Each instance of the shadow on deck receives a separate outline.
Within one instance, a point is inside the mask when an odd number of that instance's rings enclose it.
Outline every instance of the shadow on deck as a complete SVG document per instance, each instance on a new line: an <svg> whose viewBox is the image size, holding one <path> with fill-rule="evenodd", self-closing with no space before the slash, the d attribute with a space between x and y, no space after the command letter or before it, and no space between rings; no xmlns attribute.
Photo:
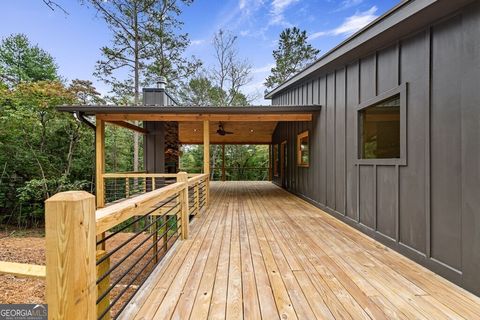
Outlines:
<svg viewBox="0 0 480 320"><path fill-rule="evenodd" d="M397 319L478 319L480 314L480 299L366 236L295 196L268 182L211 182L212 201L207 211L196 218L192 225L189 239L177 243L175 248L168 254L122 315L126 319L273 319Z"/></svg>

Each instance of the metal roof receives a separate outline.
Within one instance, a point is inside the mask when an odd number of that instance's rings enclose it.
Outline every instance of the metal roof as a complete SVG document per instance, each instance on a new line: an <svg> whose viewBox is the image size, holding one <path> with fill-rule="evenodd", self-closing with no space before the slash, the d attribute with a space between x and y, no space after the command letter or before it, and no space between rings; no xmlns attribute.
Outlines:
<svg viewBox="0 0 480 320"><path fill-rule="evenodd" d="M57 107L58 111L69 112L80 112L86 115L105 114L260 114L311 113L320 111L321 105L289 106L270 105L262 106L242 106L228 107L206 106L161 106L157 105L127 106L105 105L66 105Z"/></svg>
<svg viewBox="0 0 480 320"><path fill-rule="evenodd" d="M316 61L281 84L266 94L264 99L271 99L277 94L294 85L308 78L312 78L320 74L331 72L337 68L342 67L346 64L351 63L368 54L373 53L380 48L385 46L394 44L399 39L410 35L421 28L440 19L449 13L454 11L475 0L404 0L387 12L348 38L322 56Z"/></svg>

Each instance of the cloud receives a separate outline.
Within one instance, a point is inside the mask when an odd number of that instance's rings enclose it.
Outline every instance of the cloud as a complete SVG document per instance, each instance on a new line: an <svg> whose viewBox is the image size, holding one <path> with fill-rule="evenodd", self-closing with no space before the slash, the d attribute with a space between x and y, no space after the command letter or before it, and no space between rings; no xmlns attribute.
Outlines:
<svg viewBox="0 0 480 320"><path fill-rule="evenodd" d="M199 39L197 40L193 40L189 43L191 44L189 45L196 46L202 45L207 41L203 39Z"/></svg>
<svg viewBox="0 0 480 320"><path fill-rule="evenodd" d="M255 68L254 68L250 71L254 74L261 73L266 73L271 71L271 69L276 65L273 63L266 64L268 65Z"/></svg>
<svg viewBox="0 0 480 320"><path fill-rule="evenodd" d="M239 9L241 9L241 10L245 8L247 0L239 0Z"/></svg>
<svg viewBox="0 0 480 320"><path fill-rule="evenodd" d="M270 25L289 25L289 24L285 19L284 15L284 11L291 5L299 1L300 0L273 0L271 4L271 8L270 13L271 18L269 22Z"/></svg>
<svg viewBox="0 0 480 320"><path fill-rule="evenodd" d="M351 35L370 23L378 17L376 13L378 9L375 5L368 10L362 12L358 12L351 16L346 18L341 25L336 28L330 30L324 31L315 32L309 36L309 41L323 36L332 36L343 35L347 36Z"/></svg>
<svg viewBox="0 0 480 320"><path fill-rule="evenodd" d="M337 9L333 10L333 12L337 12L345 10L359 5L365 1L363 0L343 0L340 5Z"/></svg>

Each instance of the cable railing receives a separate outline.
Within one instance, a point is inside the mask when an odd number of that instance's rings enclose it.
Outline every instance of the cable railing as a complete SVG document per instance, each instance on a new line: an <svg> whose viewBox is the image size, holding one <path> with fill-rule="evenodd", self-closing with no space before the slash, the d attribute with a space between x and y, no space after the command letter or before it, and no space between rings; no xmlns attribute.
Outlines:
<svg viewBox="0 0 480 320"><path fill-rule="evenodd" d="M133 172L129 173L107 173L103 174L104 184L104 191L105 203L112 203L124 199L151 191L168 185L176 182L176 174L152 173L146 173Z"/></svg>
<svg viewBox="0 0 480 320"><path fill-rule="evenodd" d="M212 181L269 181L269 167L224 167L226 168L218 167L211 167L210 169ZM196 167L192 167L190 168L182 168L181 171L196 172L202 172L204 169Z"/></svg>
<svg viewBox="0 0 480 320"><path fill-rule="evenodd" d="M51 318L65 318L69 315L81 313L83 319L115 319L119 317L148 279L157 266L174 247L179 240L189 238L189 222L192 217L199 214L208 203L209 193L209 176L204 174L189 174L182 172L171 176L147 176L139 177L129 173L111 174L105 178L129 180L136 179L148 181L145 189L136 196L131 195L125 199L96 210L94 196L82 191L67 192L59 193L46 201L46 261L47 301ZM176 179L172 182L164 185L158 183L157 179Z"/></svg>

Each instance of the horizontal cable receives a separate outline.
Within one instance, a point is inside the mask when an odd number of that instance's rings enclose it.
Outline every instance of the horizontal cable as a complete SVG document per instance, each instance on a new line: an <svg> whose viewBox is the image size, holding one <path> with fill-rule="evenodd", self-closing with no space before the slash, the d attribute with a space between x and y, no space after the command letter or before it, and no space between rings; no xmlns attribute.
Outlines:
<svg viewBox="0 0 480 320"><path fill-rule="evenodd" d="M146 254L161 240L166 233L168 236L168 231L172 229L167 228L167 229L164 233L160 235L154 243L148 247L142 255L132 263L131 267L125 272L99 296L97 300L97 304L105 298L110 292L125 276L127 274L131 271L133 266L137 265L137 263L141 261ZM112 268L105 273L97 280L97 285L107 277L111 272L114 269ZM153 233L145 239L141 244L142 245L155 234ZM161 226L155 230L157 231L161 229L165 225L166 225L170 218ZM127 258L123 258L121 264ZM130 256L131 254L130 252L126 257ZM137 247L134 251L139 248ZM173 217L175 216L170 216Z"/></svg>
<svg viewBox="0 0 480 320"><path fill-rule="evenodd" d="M98 265L116 252L134 239L139 235L146 230L165 215L169 213L174 209L180 205L178 204L171 208L164 214L160 216L155 220L136 233L135 235L131 237L113 250L111 251L100 259L98 260L96 264ZM156 210L156 209L152 211L152 212Z"/></svg>
<svg viewBox="0 0 480 320"><path fill-rule="evenodd" d="M97 241L97 245L98 245L104 242L129 227L143 218L151 214L152 212L161 208L172 201L178 198L178 195L172 198L171 198L167 201L157 206L152 210L140 216L125 226L118 230L110 234L104 238Z"/></svg>

